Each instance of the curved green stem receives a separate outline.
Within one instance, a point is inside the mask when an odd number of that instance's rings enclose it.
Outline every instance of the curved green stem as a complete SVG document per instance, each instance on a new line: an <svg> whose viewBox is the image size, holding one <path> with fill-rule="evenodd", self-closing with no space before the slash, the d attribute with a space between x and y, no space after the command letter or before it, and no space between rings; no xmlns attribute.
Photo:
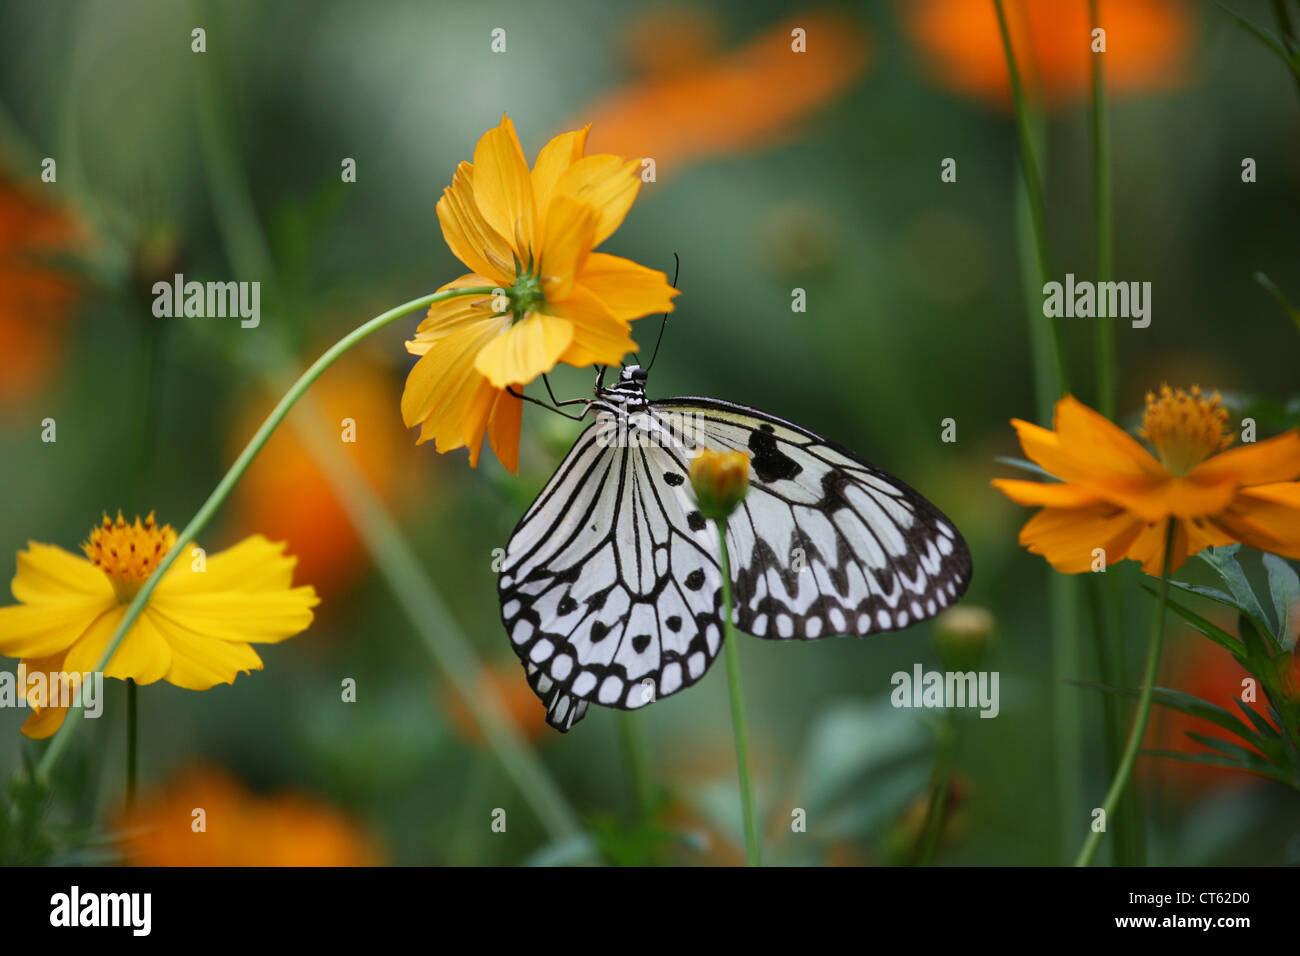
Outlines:
<svg viewBox="0 0 1300 956"><path fill-rule="evenodd" d="M195 515L180 533L175 544L137 593L115 631L95 669L102 672L145 606L158 583L184 549L189 547L228 496L272 434L298 400L324 371L344 353L371 334L403 316L429 305L458 296L491 294L489 286L447 290L414 299L378 315L343 337L304 372L274 408ZM83 709L80 693L36 768L37 780L46 782L70 740L76 721Z"/></svg>
<svg viewBox="0 0 1300 956"><path fill-rule="evenodd" d="M733 620L733 604L729 555L726 539L727 523L725 518L716 522L719 540L723 598L725 652L731 712L737 759L739 784L748 862L752 866L761 866L753 797L746 728L744 717L736 636Z"/></svg>
<svg viewBox="0 0 1300 956"><path fill-rule="evenodd" d="M1167 519L1164 554L1141 691L1138 707L1119 768L1103 803L1103 822L1107 826L1124 791L1136 763L1148 722L1163 643L1165 612L1169 588L1170 558L1176 526L1173 519ZM1098 850L1104 830L1094 830L1089 833L1075 861L1074 866L1088 866Z"/></svg>

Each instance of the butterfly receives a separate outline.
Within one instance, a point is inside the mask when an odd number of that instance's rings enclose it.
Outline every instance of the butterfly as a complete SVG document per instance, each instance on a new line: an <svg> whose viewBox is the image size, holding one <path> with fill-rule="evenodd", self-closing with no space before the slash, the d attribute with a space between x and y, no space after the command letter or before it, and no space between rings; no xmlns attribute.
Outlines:
<svg viewBox="0 0 1300 956"><path fill-rule="evenodd" d="M710 398L686 397L651 400L646 397L647 369L629 364L608 388L601 368L593 399L579 399L595 417L518 523L501 558L498 583L502 621L550 726L566 732L584 716L590 703L631 711L678 692L701 679L720 651L724 635L718 532L697 510L687 476L697 449L742 450L750 455L750 492L727 522L727 544L731 560L735 626L744 633L773 640L812 640L831 635L863 635L898 630L934 616L960 599L972 578L971 554L952 522L918 492L847 450L800 426L750 407Z"/></svg>

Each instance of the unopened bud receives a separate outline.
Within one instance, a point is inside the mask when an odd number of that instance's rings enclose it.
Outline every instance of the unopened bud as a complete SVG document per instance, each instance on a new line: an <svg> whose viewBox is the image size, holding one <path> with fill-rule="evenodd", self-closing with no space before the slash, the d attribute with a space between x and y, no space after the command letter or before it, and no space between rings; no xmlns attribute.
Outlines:
<svg viewBox="0 0 1300 956"><path fill-rule="evenodd" d="M942 659L947 667L960 671L972 669L983 656L992 640L995 624L992 614L985 608L972 605L962 605L946 610L935 619L936 629L936 641Z"/></svg>
<svg viewBox="0 0 1300 956"><path fill-rule="evenodd" d="M749 484L750 456L740 451L719 452L704 448L691 464L690 479L702 517L716 521L725 520L735 509L745 497Z"/></svg>

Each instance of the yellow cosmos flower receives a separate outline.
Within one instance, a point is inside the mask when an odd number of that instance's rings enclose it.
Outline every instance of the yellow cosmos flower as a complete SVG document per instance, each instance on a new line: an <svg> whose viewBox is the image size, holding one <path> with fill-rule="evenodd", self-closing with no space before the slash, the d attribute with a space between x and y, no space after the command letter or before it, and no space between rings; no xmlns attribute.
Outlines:
<svg viewBox="0 0 1300 956"><path fill-rule="evenodd" d="M996 479L993 484L1017 503L1043 507L1021 530L1019 542L1066 574L1092 570L1095 548L1103 548L1107 563L1126 558L1140 561L1148 574L1159 575L1163 566L1167 518L1175 522L1170 564L1171 572L1206 547L1238 543L1291 558L1300 558L1300 481L1300 430L1294 429L1272 439L1222 451L1233 439L1226 433L1227 415L1217 394L1206 398L1198 388L1174 390L1165 385L1159 395L1149 394L1141 436L1155 448L1158 459L1126 432L1068 395L1055 405L1054 431L1013 419L1025 454L1062 483Z"/></svg>
<svg viewBox="0 0 1300 956"><path fill-rule="evenodd" d="M318 600L313 587L291 587L296 559L284 554L284 546L255 535L224 551L200 559L184 554L165 574L105 669L105 676L148 684L161 679L190 690L206 690L218 683L232 683L238 673L262 668L262 661L249 644L279 642L307 628ZM153 515L128 525L119 513L116 523L106 516L84 545L85 559L54 546L33 542L17 554L17 572L10 586L18 605L0 607L0 655L21 658L28 674L93 674L130 601L175 542L177 533L168 525L158 526ZM63 722L67 707L27 697L34 711L22 728L24 734L37 739L51 736Z"/></svg>
<svg viewBox="0 0 1300 956"><path fill-rule="evenodd" d="M401 405L406 426L422 425L419 442L433 439L439 453L467 445L475 466L485 432L500 461L513 472L517 467L521 402L506 389L524 385L562 362L576 366L616 363L636 347L630 336L630 319L671 310L675 292L664 274L616 256L591 251L617 230L640 189L639 162L612 155L583 156L588 128L559 135L543 148L530 172L509 117L479 140L471 163L462 162L436 209L447 246L472 271L439 289L486 287L501 290L499 295L458 297L433 305L406 348L421 357L408 377Z"/></svg>

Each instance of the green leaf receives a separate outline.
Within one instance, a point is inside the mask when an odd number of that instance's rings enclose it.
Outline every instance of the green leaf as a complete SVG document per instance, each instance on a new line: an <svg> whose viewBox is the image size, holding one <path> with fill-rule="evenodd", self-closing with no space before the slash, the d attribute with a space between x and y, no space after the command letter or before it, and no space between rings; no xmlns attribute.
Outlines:
<svg viewBox="0 0 1300 956"><path fill-rule="evenodd" d="M1152 694L1153 703L1212 723L1253 744L1257 742L1257 735L1230 711L1190 694L1172 689L1154 687ZM1136 699L1140 696L1137 690L1118 688L1091 682L1071 682L1078 686L1090 687L1105 692Z"/></svg>
<svg viewBox="0 0 1300 956"><path fill-rule="evenodd" d="M1143 751L1146 755L1178 760L1182 762L1229 768L1248 772L1271 779L1300 790L1300 780L1294 779L1271 765L1264 763L1245 765L1228 757L1213 753L1205 753L1191 754L1179 751L1157 750Z"/></svg>
<svg viewBox="0 0 1300 956"><path fill-rule="evenodd" d="M1223 647L1238 658L1244 659L1246 655L1246 648L1237 638L1172 599L1167 599L1168 606L1181 617L1192 625L1199 633ZM1142 585L1145 589L1154 594L1154 589L1146 585Z"/></svg>
<svg viewBox="0 0 1300 956"><path fill-rule="evenodd" d="M1236 602L1237 608L1245 613L1266 630L1269 620L1237 559L1237 554L1240 549L1240 545L1234 544L1228 546L1204 549L1198 556L1213 568L1224 581Z"/></svg>
<svg viewBox="0 0 1300 956"><path fill-rule="evenodd" d="M1263 562L1268 574L1269 587L1278 621L1277 638L1283 650L1291 650L1296 646L1297 632L1300 628L1300 577L1285 559L1270 553L1264 553Z"/></svg>

